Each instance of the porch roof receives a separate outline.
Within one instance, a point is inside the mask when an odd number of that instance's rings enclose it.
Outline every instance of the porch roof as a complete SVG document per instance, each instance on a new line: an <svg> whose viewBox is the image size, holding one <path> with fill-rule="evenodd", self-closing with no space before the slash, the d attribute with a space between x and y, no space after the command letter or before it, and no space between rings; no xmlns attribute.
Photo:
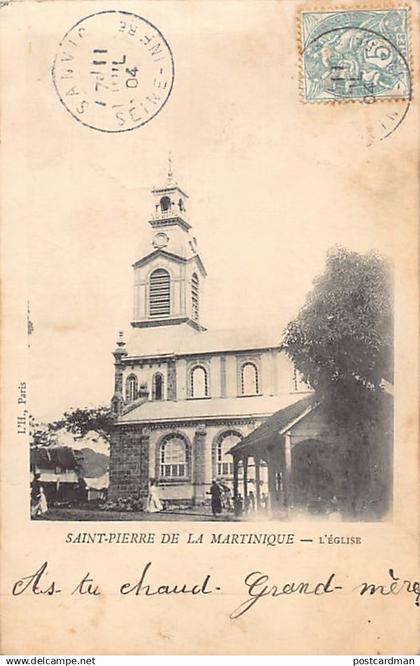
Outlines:
<svg viewBox="0 0 420 666"><path fill-rule="evenodd" d="M233 455L239 455L258 448L262 448L266 446L272 441L273 437L277 436L283 431L292 426L295 421L310 411L316 406L316 399L314 394L310 394L291 404L279 410L265 419L263 423L229 450L229 453Z"/></svg>

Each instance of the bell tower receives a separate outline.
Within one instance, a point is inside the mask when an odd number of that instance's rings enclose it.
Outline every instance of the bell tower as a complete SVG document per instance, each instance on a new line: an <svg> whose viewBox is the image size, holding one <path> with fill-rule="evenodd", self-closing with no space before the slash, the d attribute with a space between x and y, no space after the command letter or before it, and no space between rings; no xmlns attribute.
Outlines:
<svg viewBox="0 0 420 666"><path fill-rule="evenodd" d="M132 327L143 327L176 325L185 323L197 330L205 330L201 323L200 303L204 280L207 274L203 263L199 255L196 238L191 234L191 226L187 211L188 194L178 184L174 178L171 157L169 157L166 183L152 188L153 211L148 221L149 229L147 234L143 234L145 242L138 260L133 264L134 274L134 313Z"/></svg>
<svg viewBox="0 0 420 666"><path fill-rule="evenodd" d="M166 184L162 186L153 188L152 192L154 199L155 212L150 222L152 228L157 229L175 224L179 225L187 231L192 227L188 222L186 202L189 196L179 186L174 179L172 168L172 159L169 155L168 162L168 171Z"/></svg>

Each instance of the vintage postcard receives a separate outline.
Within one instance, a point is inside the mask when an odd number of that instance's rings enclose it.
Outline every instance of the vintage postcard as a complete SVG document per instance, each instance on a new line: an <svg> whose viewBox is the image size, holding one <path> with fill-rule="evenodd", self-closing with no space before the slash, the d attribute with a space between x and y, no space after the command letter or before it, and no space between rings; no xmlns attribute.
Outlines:
<svg viewBox="0 0 420 666"><path fill-rule="evenodd" d="M420 648L418 392L418 178L419 155L418 2L254 0L57 0L0 2L0 94L1 272L1 601L3 654L337 654L414 655Z"/></svg>

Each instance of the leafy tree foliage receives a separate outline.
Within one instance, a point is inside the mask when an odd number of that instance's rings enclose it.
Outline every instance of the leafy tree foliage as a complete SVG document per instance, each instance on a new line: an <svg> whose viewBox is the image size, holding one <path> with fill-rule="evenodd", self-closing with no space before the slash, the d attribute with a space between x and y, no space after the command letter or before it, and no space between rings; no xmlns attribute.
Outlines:
<svg viewBox="0 0 420 666"><path fill-rule="evenodd" d="M363 255L340 248L328 251L326 272L314 281L314 286L297 318L288 324L284 341L284 348L304 378L315 390L325 393L339 387L377 389L383 381L392 379L392 326L391 273L387 263L373 252Z"/></svg>
<svg viewBox="0 0 420 666"><path fill-rule="evenodd" d="M347 495L354 510L355 504L372 501L372 475L376 473L372 455L380 445L390 441L392 430L392 402L382 389L385 381L393 381L393 353L392 279L389 264L374 252L363 255L340 248L334 248L328 252L325 273L314 281L314 285L296 319L288 324L284 339L284 349L321 401L331 424L346 450Z"/></svg>
<svg viewBox="0 0 420 666"><path fill-rule="evenodd" d="M31 415L29 417L29 442L30 446L49 446L55 443L55 433L52 433L50 428L48 424L40 423Z"/></svg>
<svg viewBox="0 0 420 666"><path fill-rule="evenodd" d="M57 433L61 430L66 430L71 433L77 438L83 437L90 432L95 432L109 442L113 423L113 419L109 407L103 406L92 408L76 408L64 413L63 417L55 421L48 423L41 423L35 420L34 416L29 416L29 440L31 446L49 446L57 444Z"/></svg>
<svg viewBox="0 0 420 666"><path fill-rule="evenodd" d="M96 432L106 440L109 441L113 423L113 419L109 407L103 406L92 408L77 408L65 413L62 418L50 424L50 429L54 432L65 429L77 437L82 437L91 431Z"/></svg>

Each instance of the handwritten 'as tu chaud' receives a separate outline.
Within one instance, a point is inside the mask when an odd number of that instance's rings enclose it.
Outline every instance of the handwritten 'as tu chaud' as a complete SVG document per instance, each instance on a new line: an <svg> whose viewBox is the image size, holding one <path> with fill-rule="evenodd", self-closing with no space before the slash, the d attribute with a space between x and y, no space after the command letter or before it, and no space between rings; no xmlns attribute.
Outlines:
<svg viewBox="0 0 420 666"><path fill-rule="evenodd" d="M344 589L335 573L330 573L316 581L302 581L272 582L270 576L260 571L252 571L246 575L243 581L246 597L230 614L230 619L237 619L246 613L264 598L281 598L293 595L310 596L316 597L336 594ZM152 562L148 562L141 571L137 580L122 583L119 587L119 592L122 596L151 597L162 595L186 595L198 597L222 593L221 587L214 582L212 574L205 574L199 582L159 582L159 573L158 569L152 573ZM413 595L415 605L420 607L420 582L401 578L392 568L388 570L383 582L362 581L351 588L350 592L355 592L361 596L381 596L390 597L404 593ZM12 585L12 595L18 596L28 593L35 595L54 595L63 593L56 580L52 580L48 568L48 563L46 560L35 572L21 578ZM99 585L88 571L69 592L71 595L88 596L98 596L102 593Z"/></svg>

